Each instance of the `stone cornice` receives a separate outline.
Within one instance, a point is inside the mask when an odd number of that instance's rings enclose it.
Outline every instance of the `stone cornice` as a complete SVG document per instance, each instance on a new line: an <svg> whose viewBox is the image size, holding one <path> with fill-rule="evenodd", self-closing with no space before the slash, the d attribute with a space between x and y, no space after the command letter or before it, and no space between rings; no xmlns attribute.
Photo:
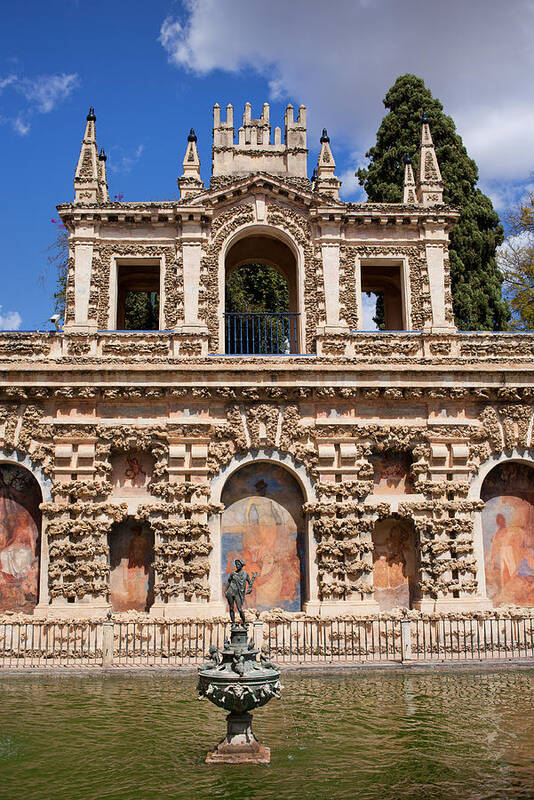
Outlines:
<svg viewBox="0 0 534 800"><path fill-rule="evenodd" d="M427 207L397 203L348 203L330 198L313 190L311 182L307 187L305 179L292 181L280 176L259 172L248 175L220 181L212 187L200 190L197 195L181 200L95 204L67 203L58 205L57 209L63 222L71 229L73 222L135 223L152 224L188 221L208 222L213 208L221 204L251 197L259 190L309 208L310 217L318 221L336 221L361 225L377 225L437 224L448 228L458 219L459 213L455 208L444 204Z"/></svg>
<svg viewBox="0 0 534 800"><path fill-rule="evenodd" d="M95 334L42 332L4 332L0 334L0 385L60 385L70 381L80 381L88 385L108 385L114 383L184 385L200 384L237 386L246 382L266 386L317 386L360 387L367 386L440 387L447 393L450 387L489 387L492 391L511 386L529 388L534 380L534 334L451 333L442 335L427 333L336 334L324 340L323 349L334 354L314 355L272 356L176 355L176 343L184 340L184 333L171 332L135 333L100 332ZM340 343L344 354L334 355Z"/></svg>

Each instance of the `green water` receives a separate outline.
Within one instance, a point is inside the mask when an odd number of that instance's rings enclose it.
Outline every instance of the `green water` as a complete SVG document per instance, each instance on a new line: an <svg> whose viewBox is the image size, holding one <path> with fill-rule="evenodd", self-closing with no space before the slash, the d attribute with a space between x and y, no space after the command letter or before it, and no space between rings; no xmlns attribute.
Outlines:
<svg viewBox="0 0 534 800"><path fill-rule="evenodd" d="M408 673L368 672L325 674L284 673L283 701L273 701L255 714L255 735L271 747L272 761L270 767L208 766L202 762L207 749L223 737L225 713L196 697L194 676L130 675L5 676L0 679L0 800L115 800L204 799L267 800L361 798L367 800L398 800L402 798L462 800L534 798L534 669L521 671Z"/></svg>

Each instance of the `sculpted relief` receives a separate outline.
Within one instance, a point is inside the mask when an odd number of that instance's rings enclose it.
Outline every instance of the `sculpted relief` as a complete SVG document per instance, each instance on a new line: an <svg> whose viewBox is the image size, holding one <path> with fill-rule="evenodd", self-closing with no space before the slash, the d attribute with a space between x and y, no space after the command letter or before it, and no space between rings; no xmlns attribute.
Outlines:
<svg viewBox="0 0 534 800"><path fill-rule="evenodd" d="M409 453L392 451L386 451L385 453L371 456L369 459L374 471L373 482L373 493L381 495L402 494L407 494L414 491L410 476L410 468L412 460Z"/></svg>
<svg viewBox="0 0 534 800"><path fill-rule="evenodd" d="M148 487L152 475L154 460L148 453L132 452L114 454L111 459L113 495L121 497L149 497Z"/></svg>

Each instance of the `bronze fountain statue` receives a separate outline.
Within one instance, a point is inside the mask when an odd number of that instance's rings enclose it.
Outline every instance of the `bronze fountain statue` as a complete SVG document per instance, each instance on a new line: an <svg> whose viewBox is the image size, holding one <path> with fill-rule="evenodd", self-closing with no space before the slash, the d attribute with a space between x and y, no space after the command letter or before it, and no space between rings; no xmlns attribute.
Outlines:
<svg viewBox="0 0 534 800"><path fill-rule="evenodd" d="M245 594L250 594L256 574L251 577L243 570L244 562L236 558L235 571L230 574L225 593L229 606L231 622L230 640L225 640L222 651L213 645L209 648L208 659L199 669L198 691L200 700L205 697L218 706L230 712L227 717L227 732L225 737L214 750L208 752L206 763L244 763L265 764L270 762L270 749L260 744L252 732L252 710L267 703L273 697L279 698L282 687L280 683L280 672L254 645L253 639L248 640L247 629L243 607ZM236 607L242 623L235 623L235 611Z"/></svg>

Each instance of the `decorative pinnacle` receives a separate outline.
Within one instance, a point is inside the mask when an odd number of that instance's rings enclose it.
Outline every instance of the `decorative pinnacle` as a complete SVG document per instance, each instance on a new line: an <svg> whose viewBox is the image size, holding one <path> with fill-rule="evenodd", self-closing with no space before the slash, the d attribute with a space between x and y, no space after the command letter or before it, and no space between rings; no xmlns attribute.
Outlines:
<svg viewBox="0 0 534 800"><path fill-rule="evenodd" d="M427 124L429 121L426 111L423 111L421 122L423 124Z"/></svg>
<svg viewBox="0 0 534 800"><path fill-rule="evenodd" d="M404 158L404 164L411 164L412 162L409 153L406 153L405 157Z"/></svg>
<svg viewBox="0 0 534 800"><path fill-rule="evenodd" d="M94 111L94 107L90 107L89 112L86 119L88 120L86 121L93 121L93 123L96 119L96 117Z"/></svg>
<svg viewBox="0 0 534 800"><path fill-rule="evenodd" d="M197 142L197 137L193 128L191 128L188 136L187 139L188 142Z"/></svg>
<svg viewBox="0 0 534 800"><path fill-rule="evenodd" d="M327 129L323 128L321 137L320 138L320 142L321 144L330 142L330 139L327 133Z"/></svg>
<svg viewBox="0 0 534 800"><path fill-rule="evenodd" d="M105 153L104 148L101 148L99 155L99 160L102 161L106 162L107 161L107 157Z"/></svg>

